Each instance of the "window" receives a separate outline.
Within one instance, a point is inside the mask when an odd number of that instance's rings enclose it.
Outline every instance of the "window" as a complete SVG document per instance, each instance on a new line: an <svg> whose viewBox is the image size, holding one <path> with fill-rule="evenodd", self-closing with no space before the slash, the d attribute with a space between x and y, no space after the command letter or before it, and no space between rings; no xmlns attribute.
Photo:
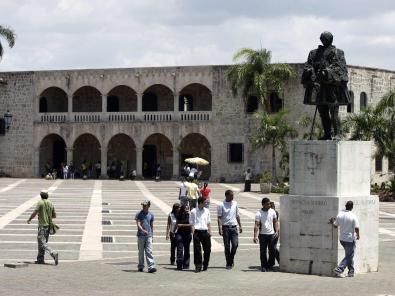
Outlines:
<svg viewBox="0 0 395 296"><path fill-rule="evenodd" d="M269 100L271 113L276 113L280 111L282 109L283 105L283 101L279 96L277 92L271 92L269 96Z"/></svg>
<svg viewBox="0 0 395 296"><path fill-rule="evenodd" d="M376 172L381 172L382 170L382 159L381 157L377 157L376 155L375 160L375 168Z"/></svg>
<svg viewBox="0 0 395 296"><path fill-rule="evenodd" d="M231 143L229 144L228 145L228 162L231 163L242 163L243 161L243 143Z"/></svg>
<svg viewBox="0 0 395 296"><path fill-rule="evenodd" d="M107 99L107 112L119 112L119 100L117 96L108 96Z"/></svg>
<svg viewBox="0 0 395 296"><path fill-rule="evenodd" d="M349 91L350 98L350 102L347 106L347 113L353 113L354 111L354 93L351 91Z"/></svg>
<svg viewBox="0 0 395 296"><path fill-rule="evenodd" d="M361 92L360 97L360 110L366 109L368 105L368 103L367 94L365 92Z"/></svg>
<svg viewBox="0 0 395 296"><path fill-rule="evenodd" d="M258 102L259 102L257 97L255 96L249 96L246 103L246 113L253 113L257 111L258 109Z"/></svg>

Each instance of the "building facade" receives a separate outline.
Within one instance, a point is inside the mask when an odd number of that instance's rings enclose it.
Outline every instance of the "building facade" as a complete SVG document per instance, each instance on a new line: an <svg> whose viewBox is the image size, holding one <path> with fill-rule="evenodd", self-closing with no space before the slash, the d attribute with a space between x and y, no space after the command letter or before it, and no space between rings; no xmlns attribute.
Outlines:
<svg viewBox="0 0 395 296"><path fill-rule="evenodd" d="M13 121L7 133L0 137L0 170L14 177L38 177L44 175L49 167L58 169L61 163L74 163L76 174L80 173L82 164L92 168L92 177L96 177L95 165L100 162L100 176L105 177L115 177L115 172L121 170L126 174L135 169L138 175L149 179L155 175L156 166L160 164L163 178L173 178L181 175L184 158L197 156L209 160L211 165L198 168L203 171L203 177L215 181L232 181L241 180L243 171L250 167L256 174L270 169L271 155L268 151L252 150L250 139L255 129L256 123L253 113L263 107L253 96L246 100L232 94L226 78L227 66L188 66L180 67L44 71L18 72L0 72L0 115L9 110L13 115ZM354 102L341 110L342 116L378 102L382 96L395 85L395 72L369 68L349 66L349 86ZM273 113L284 107L289 111L288 120L299 129L298 122L303 115L312 115L315 107L303 105L304 90L298 78L287 81L283 94L269 93ZM387 177L392 166L387 159L373 160L372 175L378 180ZM303 64L292 64L300 78Z"/></svg>

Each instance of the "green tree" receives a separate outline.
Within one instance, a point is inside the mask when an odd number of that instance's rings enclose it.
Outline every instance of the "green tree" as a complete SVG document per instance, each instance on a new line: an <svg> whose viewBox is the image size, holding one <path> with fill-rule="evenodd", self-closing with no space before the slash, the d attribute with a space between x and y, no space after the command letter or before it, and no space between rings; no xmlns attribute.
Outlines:
<svg viewBox="0 0 395 296"><path fill-rule="evenodd" d="M270 104L267 98L269 90L279 92L283 89L284 83L289 79L296 76L294 69L287 64L271 64L271 52L265 49L255 50L248 48L242 48L234 54L233 61L237 63L231 66L227 72L226 76L231 86L233 94L236 95L240 91L243 98L246 99L251 96L257 96L264 106L266 111L270 111Z"/></svg>
<svg viewBox="0 0 395 296"><path fill-rule="evenodd" d="M261 148L265 148L269 146L272 148L272 184L276 184L277 180L276 159L276 149L285 152L287 148L287 140L291 138L296 138L298 134L296 130L287 123L285 116L288 112L285 110L281 110L279 113L269 114L265 112L257 112L256 117L259 121L257 130L255 134L251 139L252 144L254 149Z"/></svg>
<svg viewBox="0 0 395 296"><path fill-rule="evenodd" d="M12 29L5 27L0 25L0 37L3 37L8 43L9 47L13 47L15 43L16 35ZM2 58L3 54L3 48L1 42L0 43L0 59Z"/></svg>

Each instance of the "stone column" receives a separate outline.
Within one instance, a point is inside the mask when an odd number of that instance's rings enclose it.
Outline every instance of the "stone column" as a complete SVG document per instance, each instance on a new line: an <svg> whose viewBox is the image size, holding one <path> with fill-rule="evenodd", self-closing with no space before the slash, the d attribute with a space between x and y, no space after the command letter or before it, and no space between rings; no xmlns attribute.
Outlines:
<svg viewBox="0 0 395 296"><path fill-rule="evenodd" d="M173 149L173 179L178 179L179 177L180 168L179 163L179 152L177 148L175 146Z"/></svg>
<svg viewBox="0 0 395 296"><path fill-rule="evenodd" d="M65 150L66 148L67 158L67 164L71 164L69 163L73 161L73 152L74 148L72 147L66 147Z"/></svg>
<svg viewBox="0 0 395 296"><path fill-rule="evenodd" d="M136 147L136 169L137 177L140 178L143 176L142 168L143 156L143 148L141 147Z"/></svg>
<svg viewBox="0 0 395 296"><path fill-rule="evenodd" d="M106 113L107 111L107 94L103 94L102 97L102 113Z"/></svg>
<svg viewBox="0 0 395 296"><path fill-rule="evenodd" d="M101 179L106 179L108 178L107 173L107 147L103 147L103 146L100 148L101 152Z"/></svg>
<svg viewBox="0 0 395 296"><path fill-rule="evenodd" d="M71 122L73 121L72 115L73 113L73 98L72 96L68 94L68 121Z"/></svg>
<svg viewBox="0 0 395 296"><path fill-rule="evenodd" d="M34 150L34 155L33 172L35 177L40 177L40 169L39 165L40 151L40 147L35 147Z"/></svg>
<svg viewBox="0 0 395 296"><path fill-rule="evenodd" d="M176 120L179 120L179 93L175 93L174 96L174 115ZM173 174L174 176L174 171Z"/></svg>

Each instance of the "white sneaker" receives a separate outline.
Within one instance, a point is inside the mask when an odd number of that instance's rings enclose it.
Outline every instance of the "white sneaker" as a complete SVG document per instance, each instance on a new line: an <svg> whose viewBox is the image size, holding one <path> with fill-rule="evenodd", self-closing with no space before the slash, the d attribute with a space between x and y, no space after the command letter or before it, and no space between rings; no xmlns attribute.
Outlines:
<svg viewBox="0 0 395 296"><path fill-rule="evenodd" d="M345 277L342 272L339 272L339 269L338 271L336 267L333 271L334 275L334 277L340 278L344 278Z"/></svg>

